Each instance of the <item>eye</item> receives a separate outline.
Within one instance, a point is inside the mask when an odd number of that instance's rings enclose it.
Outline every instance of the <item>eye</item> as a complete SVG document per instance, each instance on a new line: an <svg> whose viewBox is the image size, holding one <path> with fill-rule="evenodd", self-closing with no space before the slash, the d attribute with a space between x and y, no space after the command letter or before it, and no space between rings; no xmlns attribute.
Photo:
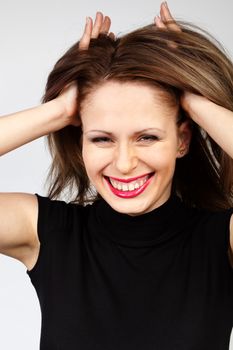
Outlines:
<svg viewBox="0 0 233 350"><path fill-rule="evenodd" d="M140 140L144 139L146 141L155 141L160 139L156 136L152 135L142 135L144 136L140 137Z"/></svg>
<svg viewBox="0 0 233 350"><path fill-rule="evenodd" d="M91 142L96 143L105 143L109 141L110 141L110 139L106 137L94 137L96 138L92 138L91 141Z"/></svg>
<svg viewBox="0 0 233 350"><path fill-rule="evenodd" d="M100 143L105 144L111 142L112 142L110 138L106 137L95 137L89 140L94 143ZM160 139L157 136L153 135L142 135L139 139L139 141L151 142L158 140Z"/></svg>

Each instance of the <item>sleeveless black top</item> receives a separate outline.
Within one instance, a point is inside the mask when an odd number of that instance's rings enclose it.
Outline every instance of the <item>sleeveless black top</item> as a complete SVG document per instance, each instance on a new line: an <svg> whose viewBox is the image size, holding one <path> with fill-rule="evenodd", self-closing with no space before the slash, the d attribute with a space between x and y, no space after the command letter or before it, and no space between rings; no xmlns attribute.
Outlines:
<svg viewBox="0 0 233 350"><path fill-rule="evenodd" d="M114 211L102 198L91 205L83 206L50 199L36 194L39 202L38 233L41 244L38 260L32 270L27 271L38 295L42 314L40 349L45 350L206 350L228 350L233 323L233 271L228 260L229 234L229 223L233 209L215 212L186 207L178 197L173 195L162 205L148 213L137 216L131 216Z"/></svg>

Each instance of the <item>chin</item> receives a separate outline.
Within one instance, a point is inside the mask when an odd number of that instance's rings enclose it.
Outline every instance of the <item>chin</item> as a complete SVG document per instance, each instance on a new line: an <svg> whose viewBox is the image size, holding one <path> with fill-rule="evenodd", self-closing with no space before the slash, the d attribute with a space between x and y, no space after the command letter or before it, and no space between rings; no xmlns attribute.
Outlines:
<svg viewBox="0 0 233 350"><path fill-rule="evenodd" d="M108 196L103 196L103 198L114 210L123 214L127 214L133 216L139 215L147 212L151 210L150 208L153 206L153 203L150 203L144 199L127 199L119 198L113 199ZM147 204L146 203L145 205L145 201Z"/></svg>

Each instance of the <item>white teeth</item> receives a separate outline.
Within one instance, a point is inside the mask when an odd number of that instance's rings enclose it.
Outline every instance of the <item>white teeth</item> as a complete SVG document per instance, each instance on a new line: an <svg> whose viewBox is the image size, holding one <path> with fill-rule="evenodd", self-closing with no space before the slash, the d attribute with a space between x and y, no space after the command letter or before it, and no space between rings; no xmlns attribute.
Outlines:
<svg viewBox="0 0 233 350"><path fill-rule="evenodd" d="M113 187L119 190L124 191L132 191L140 187L148 180L149 176L150 175L148 175L143 178L143 179L130 182L131 183L122 183L114 180L110 178L109 179Z"/></svg>
<svg viewBox="0 0 233 350"><path fill-rule="evenodd" d="M135 190L134 189L135 186L133 184L129 184L128 189L129 187L129 191Z"/></svg>
<svg viewBox="0 0 233 350"><path fill-rule="evenodd" d="M123 183L122 190L124 191L128 191L129 189L128 190L128 185L124 184Z"/></svg>

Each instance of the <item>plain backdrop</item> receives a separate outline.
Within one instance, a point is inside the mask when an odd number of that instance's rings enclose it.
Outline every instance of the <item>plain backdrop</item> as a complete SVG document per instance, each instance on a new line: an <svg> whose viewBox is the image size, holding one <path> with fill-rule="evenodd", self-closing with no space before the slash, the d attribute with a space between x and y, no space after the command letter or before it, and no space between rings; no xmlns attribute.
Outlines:
<svg viewBox="0 0 233 350"><path fill-rule="evenodd" d="M82 2L78 0L16 0L0 1L0 115L8 114L38 105L44 92L47 77L58 58L75 42L80 39L83 32L86 15L94 18L97 11L101 11L106 15L110 16L112 23L111 31L118 35L123 34L141 26L151 23L155 15L159 15L160 1L144 0L146 1L130 0L126 1L90 0ZM30 350L39 349L41 319L40 308L36 293L26 272L26 267L20 262L12 258L0 255L0 350ZM50 162L50 157L45 146L45 138L43 137L8 153L0 158L0 192L26 192L46 195L44 184ZM233 57L232 24L233 2L229 0L214 1L210 0L168 0L169 6L175 18L190 21L207 30L221 42L230 56ZM229 349L233 350L233 338Z"/></svg>

